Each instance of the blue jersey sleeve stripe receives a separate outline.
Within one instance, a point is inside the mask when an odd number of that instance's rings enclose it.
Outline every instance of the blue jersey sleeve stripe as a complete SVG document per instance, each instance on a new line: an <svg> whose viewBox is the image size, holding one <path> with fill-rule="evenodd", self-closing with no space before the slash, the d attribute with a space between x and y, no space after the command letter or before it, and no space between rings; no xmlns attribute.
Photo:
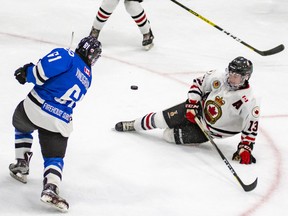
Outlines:
<svg viewBox="0 0 288 216"><path fill-rule="evenodd" d="M45 78L44 80L40 75L39 70L37 65L36 67L36 75L38 80L43 83L45 82Z"/></svg>
<svg viewBox="0 0 288 216"><path fill-rule="evenodd" d="M45 73L42 66L41 62L40 60L36 66L35 66L33 70L33 74L35 78L37 86L38 85L43 85L43 84L47 79L48 81L48 77L45 76Z"/></svg>

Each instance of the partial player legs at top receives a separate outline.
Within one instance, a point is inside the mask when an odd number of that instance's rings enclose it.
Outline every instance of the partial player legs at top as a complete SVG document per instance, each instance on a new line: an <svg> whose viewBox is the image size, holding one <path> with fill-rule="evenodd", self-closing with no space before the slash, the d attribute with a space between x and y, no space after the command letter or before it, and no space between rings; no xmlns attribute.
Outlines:
<svg viewBox="0 0 288 216"><path fill-rule="evenodd" d="M119 2L119 0L103 0L103 1L98 11L94 21L93 24L90 34L91 35L97 38L99 37L99 34L106 22L110 17L117 6Z"/></svg>
<svg viewBox="0 0 288 216"><path fill-rule="evenodd" d="M151 28L149 21L146 16L146 14L143 8L139 2L133 1L125 1L124 3L126 10L130 15L138 27L142 35L149 33L149 32Z"/></svg>
<svg viewBox="0 0 288 216"><path fill-rule="evenodd" d="M140 31L143 36L142 45L145 49L149 49L153 46L153 42L154 36L152 32L149 20L147 18L145 10L143 8L140 3L142 1L125 0L124 3L126 10L130 15L138 27ZM90 32L90 35L97 38L99 37L100 32L108 19L109 19L119 2L119 0L103 0L103 1L98 11L94 21L93 24L92 28Z"/></svg>
<svg viewBox="0 0 288 216"><path fill-rule="evenodd" d="M149 20L147 18L145 11L139 2L135 1L125 1L124 3L127 11L135 22L138 27L140 31L143 36L142 47L143 45L146 49L150 49L153 45L153 42L154 36L152 32Z"/></svg>

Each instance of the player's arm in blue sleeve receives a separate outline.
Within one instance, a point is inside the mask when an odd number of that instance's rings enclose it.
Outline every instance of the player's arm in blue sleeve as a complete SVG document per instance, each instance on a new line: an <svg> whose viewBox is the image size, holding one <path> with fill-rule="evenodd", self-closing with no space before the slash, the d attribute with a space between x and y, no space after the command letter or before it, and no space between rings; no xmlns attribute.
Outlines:
<svg viewBox="0 0 288 216"><path fill-rule="evenodd" d="M42 85L46 82L45 81L52 77L56 76L69 70L72 64L72 58L75 54L71 51L63 48L58 48L51 51L51 52L41 59L38 62L34 67L28 67L26 73L27 71L27 82L33 83L37 85Z"/></svg>

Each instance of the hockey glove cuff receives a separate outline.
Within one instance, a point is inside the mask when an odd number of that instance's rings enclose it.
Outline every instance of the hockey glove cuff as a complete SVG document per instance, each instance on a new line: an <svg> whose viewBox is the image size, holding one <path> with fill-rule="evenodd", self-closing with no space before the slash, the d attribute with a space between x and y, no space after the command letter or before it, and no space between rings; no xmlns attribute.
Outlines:
<svg viewBox="0 0 288 216"><path fill-rule="evenodd" d="M199 111L200 106L200 102L198 101L190 101L192 100L188 101L188 99L185 105L186 111L186 119L191 122L195 124L196 122L195 123L195 118L197 115Z"/></svg>
<svg viewBox="0 0 288 216"><path fill-rule="evenodd" d="M28 63L30 64L25 64L24 66L19 68L15 71L14 75L18 82L23 85L24 84L26 83L26 77L27 73L26 71L28 67L33 66L35 65L32 63Z"/></svg>
<svg viewBox="0 0 288 216"><path fill-rule="evenodd" d="M251 152L253 149L253 145L254 143L249 144L251 145L240 143L239 142L238 149L233 155L232 160L234 160L238 161L242 164L247 164L256 163L256 159L255 158L251 153Z"/></svg>

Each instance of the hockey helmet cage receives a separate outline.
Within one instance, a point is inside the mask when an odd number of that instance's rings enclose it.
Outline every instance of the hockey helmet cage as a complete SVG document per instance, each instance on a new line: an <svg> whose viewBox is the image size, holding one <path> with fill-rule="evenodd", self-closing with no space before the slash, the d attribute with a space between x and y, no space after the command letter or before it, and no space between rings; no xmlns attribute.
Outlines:
<svg viewBox="0 0 288 216"><path fill-rule="evenodd" d="M101 42L96 39L95 37L89 36L84 38L79 42L79 43L75 51L88 65L93 66L94 64L98 59L101 56L102 48Z"/></svg>

